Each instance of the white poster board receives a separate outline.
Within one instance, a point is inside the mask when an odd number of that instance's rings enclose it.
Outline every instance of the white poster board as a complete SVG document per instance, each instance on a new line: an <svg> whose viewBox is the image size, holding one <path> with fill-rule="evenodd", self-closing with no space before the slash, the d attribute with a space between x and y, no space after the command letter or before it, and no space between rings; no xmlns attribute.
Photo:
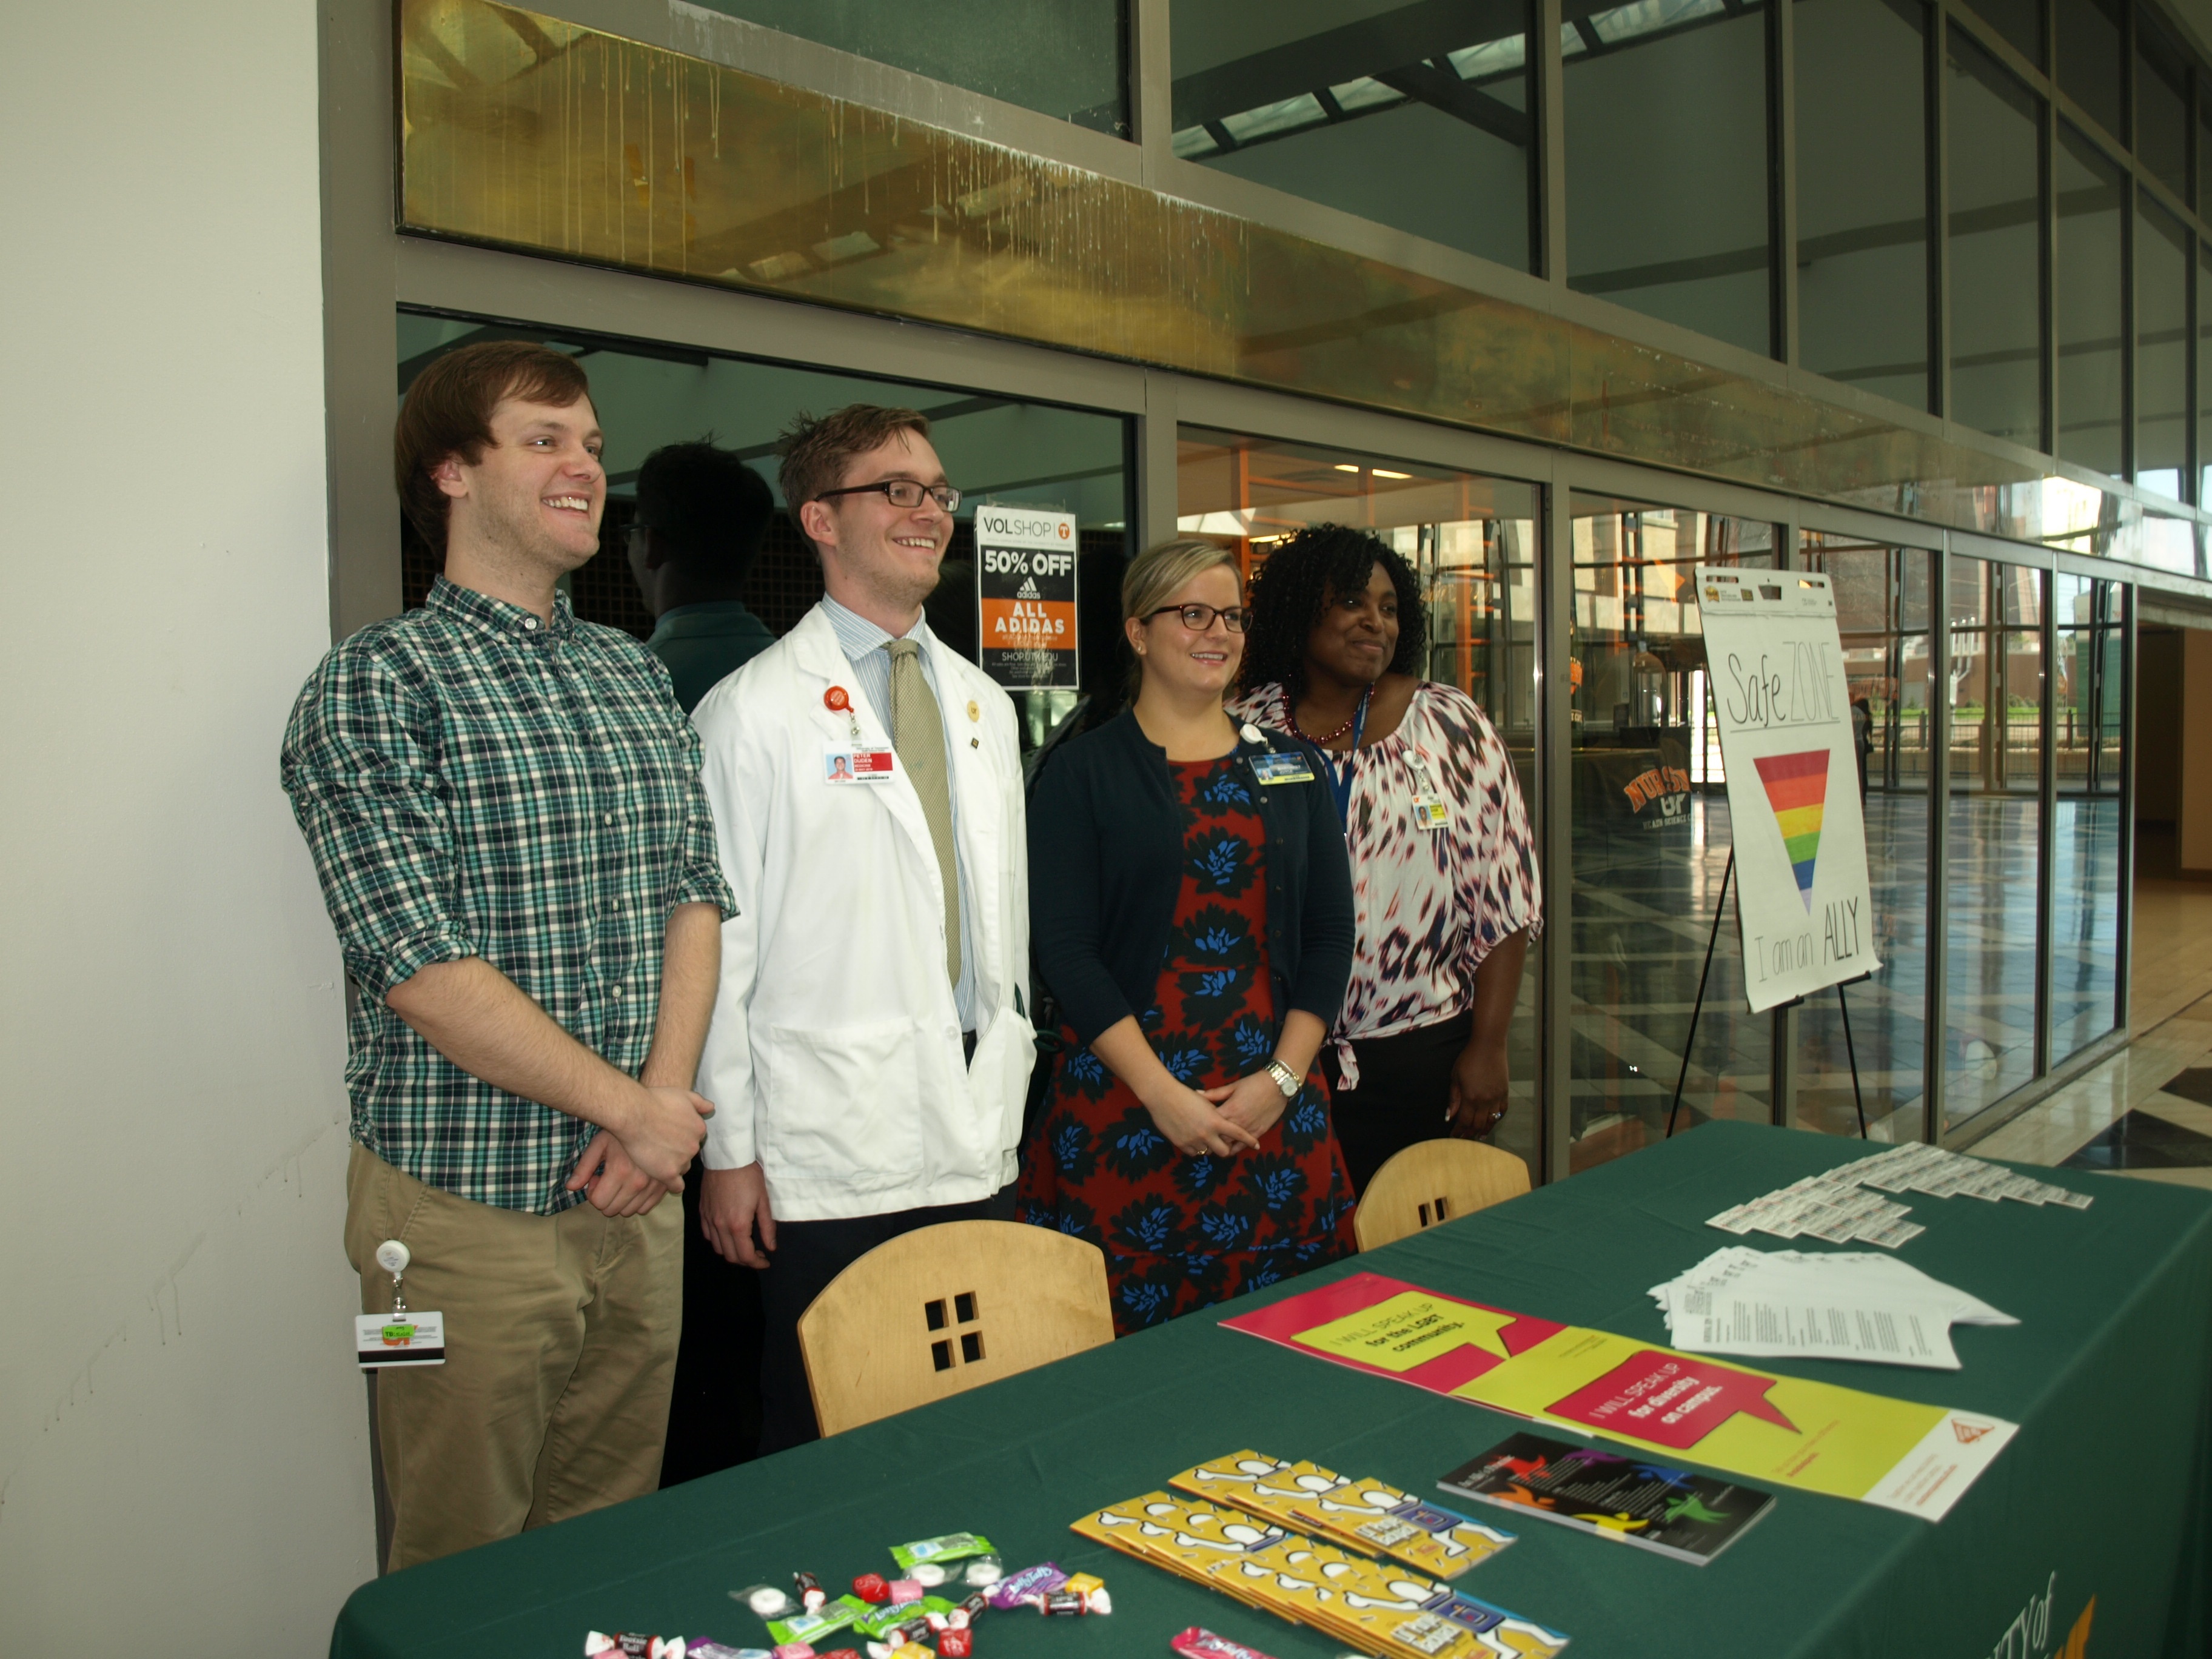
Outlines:
<svg viewBox="0 0 2212 1659"><path fill-rule="evenodd" d="M1734 844L1738 915L1750 1008L1754 1013L1877 969L1854 731L1832 588L1827 575L1699 566L1696 572L1710 680L1726 774Z"/></svg>

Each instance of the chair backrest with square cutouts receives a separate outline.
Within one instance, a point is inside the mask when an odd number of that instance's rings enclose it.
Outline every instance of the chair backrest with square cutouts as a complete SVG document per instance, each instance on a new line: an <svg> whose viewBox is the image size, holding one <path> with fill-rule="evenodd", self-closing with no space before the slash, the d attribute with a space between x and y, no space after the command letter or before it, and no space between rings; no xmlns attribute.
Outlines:
<svg viewBox="0 0 2212 1659"><path fill-rule="evenodd" d="M1109 1342L1114 1335L1103 1255L1095 1245L1043 1228L996 1221L961 1221L919 1229L879 1245L839 1274L801 1316L797 1330L821 1432L830 1435Z"/></svg>
<svg viewBox="0 0 2212 1659"><path fill-rule="evenodd" d="M1471 1140L1444 1139L1416 1143L1391 1156L1377 1170L1361 1195L1353 1223L1359 1249L1370 1250L1431 1226L1529 1192L1528 1168L1521 1158L1503 1150Z"/></svg>

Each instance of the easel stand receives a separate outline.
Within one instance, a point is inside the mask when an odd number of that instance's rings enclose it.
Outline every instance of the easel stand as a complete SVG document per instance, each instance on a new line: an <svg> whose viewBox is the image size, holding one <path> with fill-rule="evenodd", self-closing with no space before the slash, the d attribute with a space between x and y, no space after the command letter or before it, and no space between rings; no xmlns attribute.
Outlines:
<svg viewBox="0 0 2212 1659"><path fill-rule="evenodd" d="M1694 1041L1710 978L1711 969L1726 907L1726 902L1735 860L1732 847L1724 871L1690 1024L1684 1042L1684 1051L1668 1118L1664 1139L1672 1137L1684 1093ZM1844 994L1845 981L1835 985L1849 1060L1859 1133L1863 1140L1869 1138L1860 1079ZM1803 1000L1798 999L1782 1006L1794 1006Z"/></svg>

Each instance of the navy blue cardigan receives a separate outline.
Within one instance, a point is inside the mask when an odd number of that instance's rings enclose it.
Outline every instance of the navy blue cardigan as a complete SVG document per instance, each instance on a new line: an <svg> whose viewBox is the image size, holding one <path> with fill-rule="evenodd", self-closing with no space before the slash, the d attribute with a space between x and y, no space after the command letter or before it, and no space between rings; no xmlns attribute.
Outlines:
<svg viewBox="0 0 2212 1659"><path fill-rule="evenodd" d="M1103 727L1069 743L1048 759L1035 785L1028 811L1032 963L1082 1043L1153 1005L1171 929L1182 863L1182 816L1165 751L1149 742L1132 712L1125 712ZM1264 732L1257 744L1239 737L1239 757L1265 824L1267 948L1278 1025L1291 1009L1303 1010L1333 1025L1349 981L1354 949L1353 894L1345 839L1324 764L1309 744L1277 732ZM1249 757L1270 750L1300 752L1314 773L1312 782L1260 785Z"/></svg>

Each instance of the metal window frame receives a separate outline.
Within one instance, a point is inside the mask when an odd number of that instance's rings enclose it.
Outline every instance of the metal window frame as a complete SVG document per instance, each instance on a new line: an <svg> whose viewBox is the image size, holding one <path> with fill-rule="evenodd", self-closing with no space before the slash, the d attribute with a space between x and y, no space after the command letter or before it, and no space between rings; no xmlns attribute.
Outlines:
<svg viewBox="0 0 2212 1659"><path fill-rule="evenodd" d="M1537 802L1549 938L1540 958L1539 1178L1560 1179L1571 1165L1573 1030L1571 711L1566 677L1572 602L1572 491L1613 494L1778 524L1792 564L1808 528L1851 535L1925 554L1931 578L1929 936L1923 1132L1942 1139L1950 746L1948 580L1952 551L2112 581L2123 611L2121 815L2133 813L2136 587L2212 599L2212 582L1942 529L1923 522L1306 398L921 325L398 234L394 229L393 10L389 0L334 0L321 9L325 327L333 637L398 609L398 507L388 464L398 307L404 304L684 343L754 357L978 390L1120 414L1131 421L1138 527L1147 542L1175 533L1177 429L1187 423L1357 448L1527 481L1540 486ZM1779 362L1739 352L1565 289L1561 0L1536 0L1538 275L1510 271L1288 198L1260 204L1308 234L1593 319L1625 337L1698 351L1773 380L1792 376L1796 355L1793 33L1784 0L1774 0L1768 64ZM1132 0L1126 9L1132 138L1104 136L726 18L702 26L750 66L842 92L1150 186L1187 192L1194 183L1259 190L1173 157L1169 0ZM1956 0L1929 0L1926 35L1930 398L1939 422L1949 393L1946 31L1957 23L2045 99L2044 243L2052 244L2048 151L2059 113L2118 148ZM1960 1126L1950 1143L1974 1139L2125 1040L2133 849L2123 836L2118 1030ZM666 0L550 0L565 16L641 38L674 35ZM2212 246L2212 228L2120 153L2125 172ZM2046 804L2055 779L2046 575L2044 763ZM2048 1030L2050 901L2041 908L2039 1024ZM2197 353L2191 350L2191 429L2197 428ZM2189 302L2194 328L2200 278L2192 264ZM2056 329L2045 270L2046 339ZM1778 1091L1777 1110L1794 1119L1794 1102Z"/></svg>

